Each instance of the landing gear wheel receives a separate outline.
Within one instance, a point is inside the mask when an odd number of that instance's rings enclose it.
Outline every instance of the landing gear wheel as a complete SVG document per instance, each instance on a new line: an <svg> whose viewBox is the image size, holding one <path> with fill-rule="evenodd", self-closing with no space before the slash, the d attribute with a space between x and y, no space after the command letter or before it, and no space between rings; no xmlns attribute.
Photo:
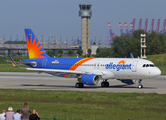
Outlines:
<svg viewBox="0 0 166 120"><path fill-rule="evenodd" d="M106 82L106 87L109 87L109 82Z"/></svg>
<svg viewBox="0 0 166 120"><path fill-rule="evenodd" d="M79 83L79 82L75 84L75 87L78 88L83 88L84 86L84 84L83 83Z"/></svg>
<svg viewBox="0 0 166 120"><path fill-rule="evenodd" d="M84 86L84 84L82 83L80 83L80 88L83 88Z"/></svg>
<svg viewBox="0 0 166 120"><path fill-rule="evenodd" d="M142 82L141 78L138 82L139 83L138 87L139 89L143 88L143 86L141 80Z"/></svg>
<svg viewBox="0 0 166 120"><path fill-rule="evenodd" d="M76 88L79 88L80 86L79 82L78 84L77 82L75 85Z"/></svg>
<svg viewBox="0 0 166 120"><path fill-rule="evenodd" d="M105 83L103 81L101 84L102 87L105 87Z"/></svg>
<svg viewBox="0 0 166 120"><path fill-rule="evenodd" d="M101 87L109 87L109 82L105 81L101 83Z"/></svg>
<svg viewBox="0 0 166 120"><path fill-rule="evenodd" d="M139 90L140 89L143 88L143 85L138 85Z"/></svg>

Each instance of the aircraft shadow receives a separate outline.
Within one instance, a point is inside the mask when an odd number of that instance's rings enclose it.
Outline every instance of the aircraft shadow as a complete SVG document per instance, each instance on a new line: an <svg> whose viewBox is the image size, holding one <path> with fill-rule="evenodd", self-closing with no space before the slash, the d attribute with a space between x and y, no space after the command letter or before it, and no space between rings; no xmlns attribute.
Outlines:
<svg viewBox="0 0 166 120"><path fill-rule="evenodd" d="M114 86L109 86L109 88L135 88L133 89L138 88L137 84L136 86L124 85L112 85ZM144 86L143 89L158 89L155 87L148 87Z"/></svg>
<svg viewBox="0 0 166 120"><path fill-rule="evenodd" d="M134 89L132 88L136 89L139 87L137 86L123 85L113 85L108 87L94 86L85 86L84 85L84 89L91 89L106 88L120 88L121 89L130 88ZM36 87L34 86L43 87L49 87L47 88L48 90L50 86L51 89L52 87L54 88L58 87L56 88L64 88L62 87L71 88L75 88L74 84L73 86L63 85L52 85L40 84L36 85L32 84L21 84L21 86L29 86L33 87L31 86ZM156 89L158 88L152 87L143 87L143 89ZM83 88L79 88L79 89L83 89Z"/></svg>

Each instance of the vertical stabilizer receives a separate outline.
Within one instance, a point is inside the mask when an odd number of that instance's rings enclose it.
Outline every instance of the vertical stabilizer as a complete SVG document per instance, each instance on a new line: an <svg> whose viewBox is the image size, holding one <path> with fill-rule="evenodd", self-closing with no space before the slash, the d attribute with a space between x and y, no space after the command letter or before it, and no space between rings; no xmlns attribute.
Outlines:
<svg viewBox="0 0 166 120"><path fill-rule="evenodd" d="M25 29L25 33L27 44L29 56L30 59L39 58L47 58L50 56L48 56L43 48L39 42L35 35L31 29Z"/></svg>

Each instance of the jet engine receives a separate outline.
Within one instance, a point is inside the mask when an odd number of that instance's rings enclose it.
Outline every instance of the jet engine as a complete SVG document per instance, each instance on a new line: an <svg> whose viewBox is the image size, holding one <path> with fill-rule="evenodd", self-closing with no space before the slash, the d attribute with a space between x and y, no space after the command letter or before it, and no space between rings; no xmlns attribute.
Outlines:
<svg viewBox="0 0 166 120"><path fill-rule="evenodd" d="M101 76L94 74L89 74L87 75L82 75L82 76L81 80L83 84L90 85L94 85L98 84L101 79L102 81Z"/></svg>

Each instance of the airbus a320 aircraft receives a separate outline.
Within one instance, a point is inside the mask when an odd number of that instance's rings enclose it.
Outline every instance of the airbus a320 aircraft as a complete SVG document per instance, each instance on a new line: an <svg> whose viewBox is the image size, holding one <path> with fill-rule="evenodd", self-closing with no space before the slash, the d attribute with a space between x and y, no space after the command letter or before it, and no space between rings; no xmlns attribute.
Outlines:
<svg viewBox="0 0 166 120"><path fill-rule="evenodd" d="M26 37L29 56L29 59L26 59L22 61L25 65L29 66L31 68L24 68L24 69L37 71L68 78L68 77L77 78L78 78L78 82L75 85L76 88L83 88L85 83L85 85L96 85L100 83L101 81L101 86L104 87L108 87L109 85L108 79L115 79L119 80L124 83L129 84L139 83L138 84L138 88L143 88L142 82L141 84L142 79L147 79L156 77L160 75L161 73L160 69L157 67L150 61L142 59L128 58L53 58L47 55L45 51L42 47L35 35L31 29L25 29L25 35ZM18 67L10 56L9 56L13 65L16 67Z"/></svg>

